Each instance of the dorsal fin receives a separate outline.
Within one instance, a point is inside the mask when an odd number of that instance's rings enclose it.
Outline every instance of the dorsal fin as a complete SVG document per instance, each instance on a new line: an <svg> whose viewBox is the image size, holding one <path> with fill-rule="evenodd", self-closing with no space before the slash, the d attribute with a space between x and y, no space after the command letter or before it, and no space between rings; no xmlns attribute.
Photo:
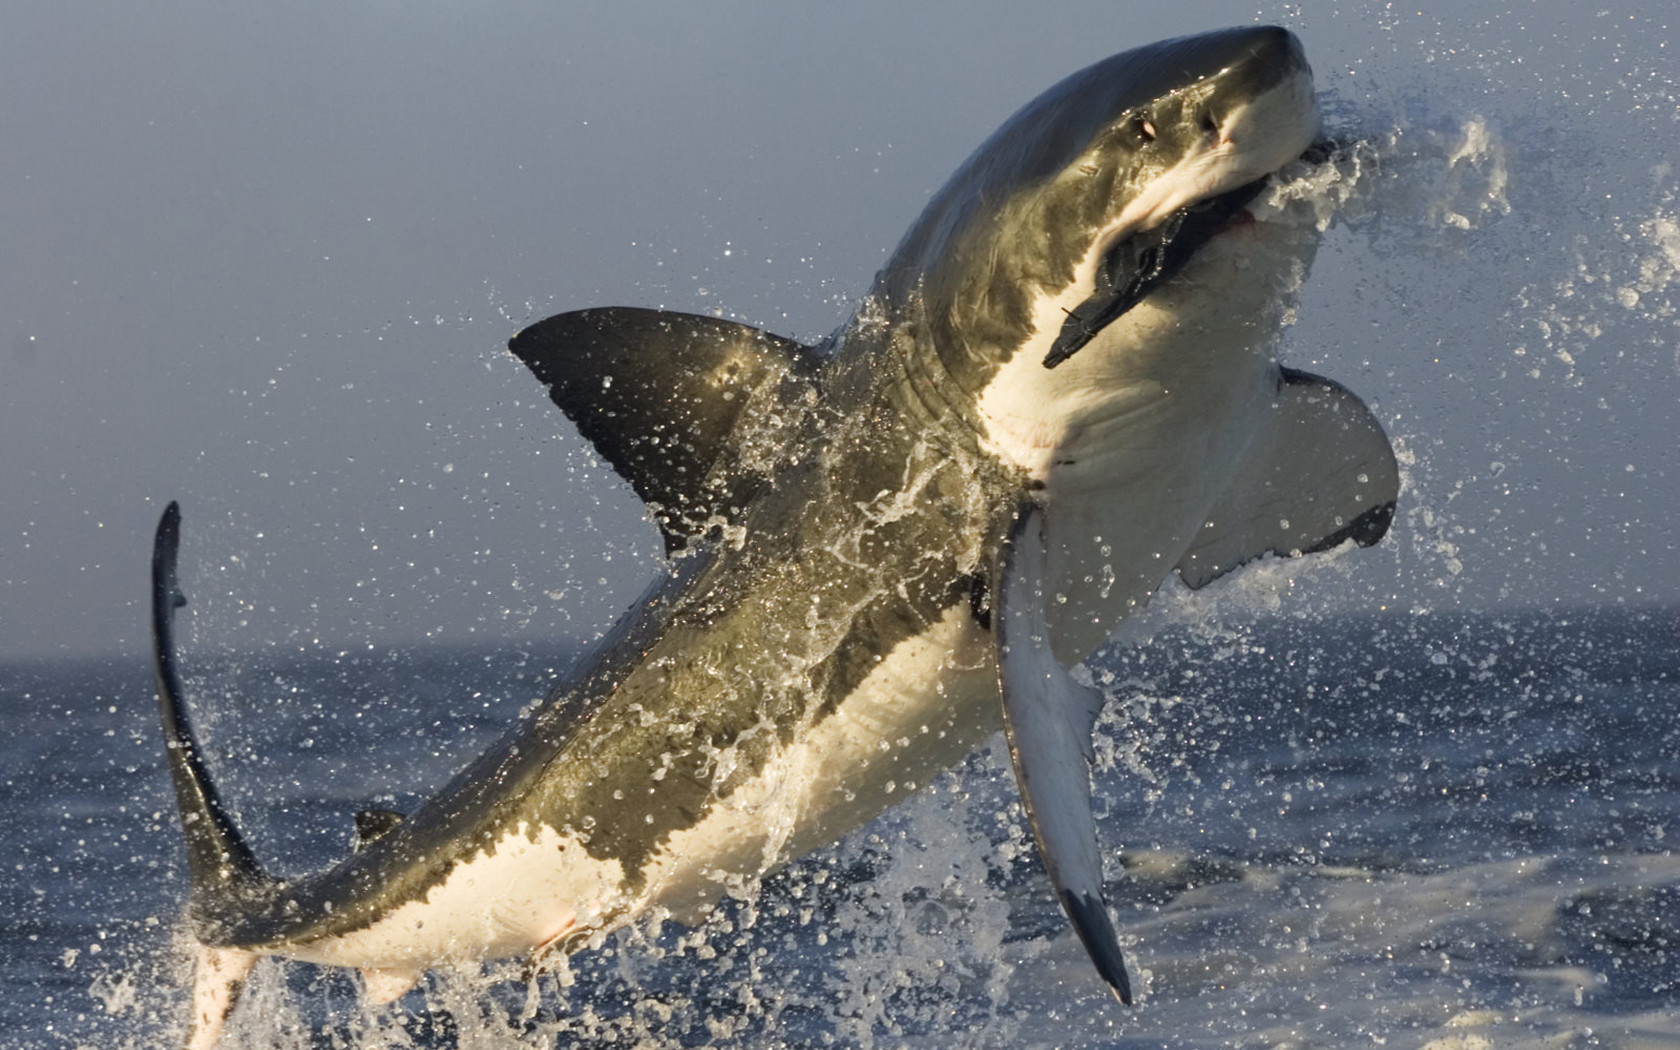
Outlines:
<svg viewBox="0 0 1680 1050"><path fill-rule="evenodd" d="M1229 490L1222 496L1177 568L1186 584L1197 589L1249 561L1269 553L1285 556L1328 550L1351 538L1362 547L1378 543L1392 521L1400 485L1395 457L1381 425L1363 402L1340 384L1309 373L1282 368L1271 423L1252 442Z"/></svg>
<svg viewBox="0 0 1680 1050"><path fill-rule="evenodd" d="M652 509L669 554L749 500L763 476L740 460L738 428L778 430L787 412L813 384L820 360L811 348L749 326L713 317L626 307L610 307L562 313L522 330L508 345L548 389L551 398Z"/></svg>
<svg viewBox="0 0 1680 1050"><path fill-rule="evenodd" d="M369 844L391 832L405 819L405 815L396 811L374 808L357 811L354 815L354 834L352 844L353 850L359 852Z"/></svg>

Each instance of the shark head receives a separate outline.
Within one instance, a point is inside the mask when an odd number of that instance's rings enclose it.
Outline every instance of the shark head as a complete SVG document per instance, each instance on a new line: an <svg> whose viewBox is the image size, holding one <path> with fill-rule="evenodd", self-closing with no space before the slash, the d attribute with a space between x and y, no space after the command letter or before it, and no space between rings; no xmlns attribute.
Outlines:
<svg viewBox="0 0 1680 1050"><path fill-rule="evenodd" d="M1267 189L1276 174L1308 155L1320 133L1311 72L1297 37L1280 27L1243 27L1163 42L1115 55L1062 80L1017 112L972 154L929 203L882 270L854 328L841 337L873 348L863 367L954 447L978 447L1006 469L1022 472L1049 516L1047 570L1058 597L1047 616L1059 660L1080 661L1161 584L1161 569L1176 564L1233 476L1278 384L1275 350L1288 306L1309 268L1321 231L1309 209L1277 204Z"/></svg>
<svg viewBox="0 0 1680 1050"><path fill-rule="evenodd" d="M1244 207L1272 173L1304 154L1319 132L1311 72L1296 36L1276 26L1232 29L1164 42L1116 55L1067 77L1009 118L962 166L913 225L877 279L874 300L894 320L915 314L922 322L921 346L937 350L939 370L976 395L1002 365L1026 353L1052 369L1081 353L1110 325L1185 269L1207 243L1248 218Z"/></svg>

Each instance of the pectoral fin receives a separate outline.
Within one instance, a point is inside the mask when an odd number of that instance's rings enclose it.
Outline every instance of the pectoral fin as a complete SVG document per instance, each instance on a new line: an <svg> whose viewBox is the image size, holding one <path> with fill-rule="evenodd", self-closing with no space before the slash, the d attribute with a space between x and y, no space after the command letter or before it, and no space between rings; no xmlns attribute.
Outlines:
<svg viewBox="0 0 1680 1050"><path fill-rule="evenodd" d="M1001 553L996 587L997 605L992 621L997 644L1006 731L1014 767L1042 860L1064 908L1098 970L1122 1003L1131 1005L1132 997L1124 959L1104 899L1102 865L1090 803L1091 734L1103 697L1075 681L1052 654L1043 607L1043 585L1046 559L1040 508L1033 506L1020 514Z"/></svg>
<svg viewBox="0 0 1680 1050"><path fill-rule="evenodd" d="M1340 384L1309 373L1282 368L1268 418L1249 447L1229 489L1221 497L1177 567L1186 585L1197 589L1249 561L1267 555L1288 556L1328 550L1349 540L1366 547L1381 540L1394 516L1399 487L1397 460L1379 421L1364 403Z"/></svg>

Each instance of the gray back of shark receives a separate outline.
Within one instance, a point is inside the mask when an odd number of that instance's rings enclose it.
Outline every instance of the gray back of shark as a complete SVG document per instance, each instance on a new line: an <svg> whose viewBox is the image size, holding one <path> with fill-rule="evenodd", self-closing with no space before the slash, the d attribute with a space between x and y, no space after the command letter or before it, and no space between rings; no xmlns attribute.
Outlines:
<svg viewBox="0 0 1680 1050"><path fill-rule="evenodd" d="M1388 442L1370 412L1340 386L1273 363L1279 318L1307 270L1318 228L1268 195L1271 175L1300 158L1318 134L1309 71L1294 36L1271 27L1223 31L1122 53L1066 79L1013 116L964 164L907 233L851 322L816 349L716 318L616 307L563 314L527 328L509 343L571 420L647 502L675 568L612 632L595 660L412 815L364 814L358 852L320 875L283 884L263 874L210 786L186 719L170 641L178 519L166 514L154 563L159 690L192 862L194 932L209 949L279 954L410 977L440 960L567 948L656 906L685 918L703 915L724 887L754 878L866 821L1005 724L1030 816L1053 883L1106 981L1128 1002L1130 987L1105 905L1088 797L1089 730L1100 703L1065 675L1175 568L1196 587L1255 557L1377 542L1388 526L1399 484Z"/></svg>

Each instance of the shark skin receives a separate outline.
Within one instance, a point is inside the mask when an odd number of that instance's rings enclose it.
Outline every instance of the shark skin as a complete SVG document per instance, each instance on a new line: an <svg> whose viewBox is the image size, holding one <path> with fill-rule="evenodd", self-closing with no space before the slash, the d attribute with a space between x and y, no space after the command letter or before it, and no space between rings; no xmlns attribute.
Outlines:
<svg viewBox="0 0 1680 1050"><path fill-rule="evenodd" d="M361 969L371 1000L397 999L427 969L567 951L650 912L697 922L727 886L754 879L858 827L1003 728L1050 881L1105 983L1128 1004L1132 987L1107 905L1089 797L1090 733L1102 700L1067 675L1175 570L1196 588L1255 558L1377 543L1392 520L1399 484L1389 441L1369 409L1340 385L1275 363L1280 322L1310 265L1319 227L1275 188L1290 171L1306 172L1318 128L1310 71L1297 38L1278 27L1244 27L1159 43L1110 57L1058 83L1003 124L928 203L846 325L815 348L716 318L623 307L571 311L532 325L509 342L559 407L648 504L671 565L582 664L501 740L412 813L358 813L355 852L322 873L285 881L267 875L216 792L189 721L173 640L181 514L172 503L159 524L153 562L154 669L192 880L187 919L201 947L188 1046L213 1047L253 962L266 955Z"/></svg>

